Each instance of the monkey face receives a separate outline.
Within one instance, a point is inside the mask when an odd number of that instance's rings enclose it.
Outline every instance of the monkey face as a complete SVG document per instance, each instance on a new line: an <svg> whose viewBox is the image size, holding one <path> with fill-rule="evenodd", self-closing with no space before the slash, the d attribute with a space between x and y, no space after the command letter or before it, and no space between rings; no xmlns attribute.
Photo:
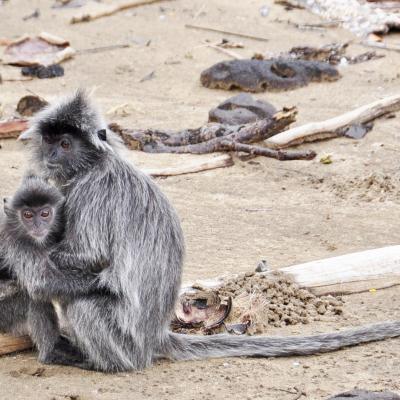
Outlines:
<svg viewBox="0 0 400 400"><path fill-rule="evenodd" d="M50 135L42 134L41 155L43 164L46 169L49 176L58 179L67 179L72 178L75 174L91 164L97 158L97 154L92 144L85 141L76 134L65 133L61 134L54 134Z"/></svg>
<svg viewBox="0 0 400 400"><path fill-rule="evenodd" d="M47 237L51 230L52 225L54 221L54 212L53 208L47 205L42 206L44 207L38 207L24 208L20 210L20 219L28 235L32 238L38 241L42 241Z"/></svg>

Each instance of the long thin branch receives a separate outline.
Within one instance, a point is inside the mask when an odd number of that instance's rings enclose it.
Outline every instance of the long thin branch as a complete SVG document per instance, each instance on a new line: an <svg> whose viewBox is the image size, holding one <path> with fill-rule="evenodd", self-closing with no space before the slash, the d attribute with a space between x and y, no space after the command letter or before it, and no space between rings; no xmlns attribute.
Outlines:
<svg viewBox="0 0 400 400"><path fill-rule="evenodd" d="M104 4L91 2L81 8L80 12L72 18L70 22L71 24L90 21L114 14L120 11L127 9L160 2L165 0L127 0L123 1L120 1L115 4Z"/></svg>
<svg viewBox="0 0 400 400"><path fill-rule="evenodd" d="M274 158L281 161L292 160L310 160L315 158L316 154L313 150L301 151L292 151L276 150L263 147L245 144L225 140L221 142L221 146L227 150L239 152L243 152L248 153L252 155L258 155L267 157Z"/></svg>
<svg viewBox="0 0 400 400"><path fill-rule="evenodd" d="M308 142L341 136L344 129L357 124L364 124L374 120L386 114L400 110L400 94L382 99L363 106L351 111L333 118L323 121L310 123L287 130L267 139L265 142L269 147L276 148L283 148L299 144L304 142Z"/></svg>

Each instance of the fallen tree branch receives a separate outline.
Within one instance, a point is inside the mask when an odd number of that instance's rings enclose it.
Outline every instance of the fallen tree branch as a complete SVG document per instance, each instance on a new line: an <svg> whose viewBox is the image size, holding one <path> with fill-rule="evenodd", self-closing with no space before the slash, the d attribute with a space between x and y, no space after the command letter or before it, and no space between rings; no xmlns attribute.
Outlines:
<svg viewBox="0 0 400 400"><path fill-rule="evenodd" d="M310 160L315 158L316 154L313 150L301 151L290 151L276 150L263 147L233 142L225 140L221 142L221 146L229 151L244 152L252 155L256 155L274 158L281 161L292 160Z"/></svg>
<svg viewBox="0 0 400 400"><path fill-rule="evenodd" d="M115 124L110 125L110 129L120 134L129 148L136 149L151 153L174 153L179 154L186 153L201 154L210 153L218 151L228 151L220 144L223 140L227 139L234 142L241 143L251 143L258 142L270 137L283 130L293 122L297 113L296 108L289 108L276 113L270 118L263 119L249 124L233 126L215 123L211 123L197 129L190 129L175 133L149 129L145 130L140 130L124 129Z"/></svg>
<svg viewBox="0 0 400 400"><path fill-rule="evenodd" d="M91 21L97 19L114 14L120 11L144 5L147 5L167 0L126 0L124 1L120 1L116 4L103 4L95 2L89 3L81 8L79 13L73 17L70 22L72 24Z"/></svg>
<svg viewBox="0 0 400 400"><path fill-rule="evenodd" d="M20 133L28 128L28 121L24 119L15 119L17 120L4 121L0 122L0 139L14 138L18 137Z"/></svg>
<svg viewBox="0 0 400 400"><path fill-rule="evenodd" d="M284 131L264 141L269 147L276 148L284 148L303 143L313 141L336 137L343 135L343 130L357 124L364 124L374 120L386 114L400 110L400 95L394 95L368 104L346 113L324 121L310 123Z"/></svg>
<svg viewBox="0 0 400 400"><path fill-rule="evenodd" d="M309 289L314 293L318 295L336 294L348 294L364 292L373 289L380 289L391 287L396 285L400 285L400 245L398 245L358 252L344 255L291 266L279 269L278 271L290 275L299 286ZM196 287L216 289L222 286L224 282L224 278L221 277L209 280L199 281L194 284L184 285L180 292L192 292ZM263 274L268 274L272 271L268 271Z"/></svg>
<svg viewBox="0 0 400 400"><path fill-rule="evenodd" d="M32 348L33 346L29 336L13 336L4 334L0 334L0 355L3 355L25 350Z"/></svg>
<svg viewBox="0 0 400 400"><path fill-rule="evenodd" d="M207 160L198 160L196 159L186 163L182 163L181 165L176 167L158 168L142 168L140 169L149 175L155 177L159 177L174 176L179 175L199 172L214 169L231 166L233 165L233 160L229 154L221 154L223 155L218 155Z"/></svg>

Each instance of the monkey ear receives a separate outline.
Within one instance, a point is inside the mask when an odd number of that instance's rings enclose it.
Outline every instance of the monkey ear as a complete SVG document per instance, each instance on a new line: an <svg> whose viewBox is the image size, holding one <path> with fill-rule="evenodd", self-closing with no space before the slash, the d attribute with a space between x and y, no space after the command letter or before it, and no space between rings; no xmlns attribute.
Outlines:
<svg viewBox="0 0 400 400"><path fill-rule="evenodd" d="M100 139L101 140L103 141L107 141L107 134L106 129L102 129L98 131L97 134Z"/></svg>
<svg viewBox="0 0 400 400"><path fill-rule="evenodd" d="M3 207L4 211L7 216L10 216L11 212L10 203L10 198L8 197L4 197L3 200Z"/></svg>

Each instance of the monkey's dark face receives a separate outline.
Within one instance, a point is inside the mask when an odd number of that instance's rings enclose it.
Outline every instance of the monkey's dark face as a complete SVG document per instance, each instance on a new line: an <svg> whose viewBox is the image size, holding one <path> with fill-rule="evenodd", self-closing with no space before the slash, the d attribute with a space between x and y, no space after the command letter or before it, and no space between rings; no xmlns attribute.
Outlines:
<svg viewBox="0 0 400 400"><path fill-rule="evenodd" d="M53 208L47 205L42 206L44 207L25 207L19 210L19 214L20 220L27 233L30 237L36 241L42 241L48 236L52 229L51 229L54 222L54 212Z"/></svg>
<svg viewBox="0 0 400 400"><path fill-rule="evenodd" d="M73 160L76 155L76 141L74 141L72 136L68 134L61 135L53 136L42 135L42 148L43 154L47 168L51 169L64 168L68 166Z"/></svg>
<svg viewBox="0 0 400 400"><path fill-rule="evenodd" d="M78 172L90 167L98 158L98 151L91 145L76 135L67 133L61 134L49 134L51 135L42 134L41 153L41 159L49 177L62 181L70 179Z"/></svg>

